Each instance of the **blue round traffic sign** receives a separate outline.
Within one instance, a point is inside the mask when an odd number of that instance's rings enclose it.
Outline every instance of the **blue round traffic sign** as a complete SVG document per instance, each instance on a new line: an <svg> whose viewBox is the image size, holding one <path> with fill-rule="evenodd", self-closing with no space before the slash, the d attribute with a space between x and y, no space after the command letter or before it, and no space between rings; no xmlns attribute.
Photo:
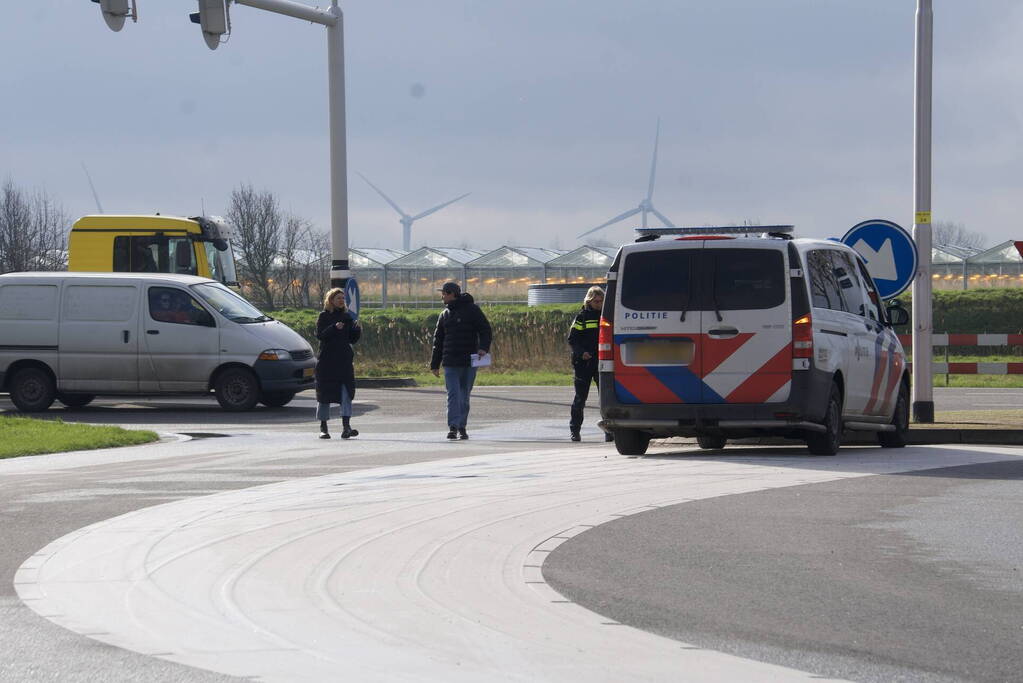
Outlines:
<svg viewBox="0 0 1023 683"><path fill-rule="evenodd" d="M344 289L345 302L348 309L354 319L358 319L360 304L360 291L355 277L352 276L347 279Z"/></svg>
<svg viewBox="0 0 1023 683"><path fill-rule="evenodd" d="M909 232L894 222L880 219L874 219L859 223L849 230L841 240L859 253L876 285L881 299L889 299L904 291L912 281L916 273L918 260L916 244Z"/></svg>

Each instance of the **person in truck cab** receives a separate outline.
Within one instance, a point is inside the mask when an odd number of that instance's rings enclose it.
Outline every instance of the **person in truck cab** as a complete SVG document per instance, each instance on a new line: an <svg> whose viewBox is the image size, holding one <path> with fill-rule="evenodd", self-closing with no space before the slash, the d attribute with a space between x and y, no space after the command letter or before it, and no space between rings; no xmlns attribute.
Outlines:
<svg viewBox="0 0 1023 683"><path fill-rule="evenodd" d="M574 374L574 386L575 394L570 413L570 429L571 441L581 441L581 427L583 420L583 412L589 393L591 383L598 384L598 363L597 359L599 322L604 299L604 291L598 285L588 288L582 309L577 315L571 327L567 340L571 350L571 357ZM605 441L613 441L613 436L609 433L605 435Z"/></svg>

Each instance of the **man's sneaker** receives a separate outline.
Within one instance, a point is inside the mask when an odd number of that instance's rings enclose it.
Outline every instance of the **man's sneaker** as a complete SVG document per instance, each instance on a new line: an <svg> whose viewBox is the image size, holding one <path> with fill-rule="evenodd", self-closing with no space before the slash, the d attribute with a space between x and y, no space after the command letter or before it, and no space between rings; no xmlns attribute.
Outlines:
<svg viewBox="0 0 1023 683"><path fill-rule="evenodd" d="M570 428L571 437L571 441L576 442L582 441L581 440L580 428Z"/></svg>
<svg viewBox="0 0 1023 683"><path fill-rule="evenodd" d="M461 440L466 440L469 438L465 427L462 427L458 429L458 438Z"/></svg>
<svg viewBox="0 0 1023 683"><path fill-rule="evenodd" d="M454 427L450 427L448 432L446 436L447 439L454 440L459 437L457 429Z"/></svg>

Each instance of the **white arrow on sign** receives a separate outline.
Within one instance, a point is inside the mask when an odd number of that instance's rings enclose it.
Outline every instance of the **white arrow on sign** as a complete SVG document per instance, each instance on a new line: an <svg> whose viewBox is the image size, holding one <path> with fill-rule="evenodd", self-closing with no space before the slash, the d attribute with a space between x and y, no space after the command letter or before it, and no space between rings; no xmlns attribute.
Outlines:
<svg viewBox="0 0 1023 683"><path fill-rule="evenodd" d="M875 250L863 239L858 240L852 247L863 257L866 262L871 276L876 280L898 280L898 270L895 260L891 238L886 238L879 249Z"/></svg>

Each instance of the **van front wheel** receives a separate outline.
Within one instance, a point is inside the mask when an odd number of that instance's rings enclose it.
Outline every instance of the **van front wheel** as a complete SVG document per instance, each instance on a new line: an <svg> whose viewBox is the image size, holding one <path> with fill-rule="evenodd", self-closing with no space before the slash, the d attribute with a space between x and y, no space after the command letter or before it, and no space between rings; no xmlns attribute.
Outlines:
<svg viewBox="0 0 1023 683"><path fill-rule="evenodd" d="M233 412L239 412L251 410L259 402L260 394L258 382L252 372L242 368L228 368L218 375L214 387L216 399L223 409Z"/></svg>
<svg viewBox="0 0 1023 683"><path fill-rule="evenodd" d="M650 439L650 435L634 429L616 429L614 432L614 440L616 448L621 455L643 455L647 451Z"/></svg>
<svg viewBox="0 0 1023 683"><path fill-rule="evenodd" d="M39 368L29 367L18 371L11 380L10 387L10 399L21 412L39 412L47 410L52 404L56 397L56 389L54 380L49 373Z"/></svg>
<svg viewBox="0 0 1023 683"><path fill-rule="evenodd" d="M95 395L89 394L69 394L60 392L56 396L57 400L58 400L67 407L72 408L84 407L94 400Z"/></svg>
<svg viewBox="0 0 1023 683"><path fill-rule="evenodd" d="M271 408L281 407L291 402L295 395L295 392L282 391L284 392L264 392L260 398L260 403Z"/></svg>

